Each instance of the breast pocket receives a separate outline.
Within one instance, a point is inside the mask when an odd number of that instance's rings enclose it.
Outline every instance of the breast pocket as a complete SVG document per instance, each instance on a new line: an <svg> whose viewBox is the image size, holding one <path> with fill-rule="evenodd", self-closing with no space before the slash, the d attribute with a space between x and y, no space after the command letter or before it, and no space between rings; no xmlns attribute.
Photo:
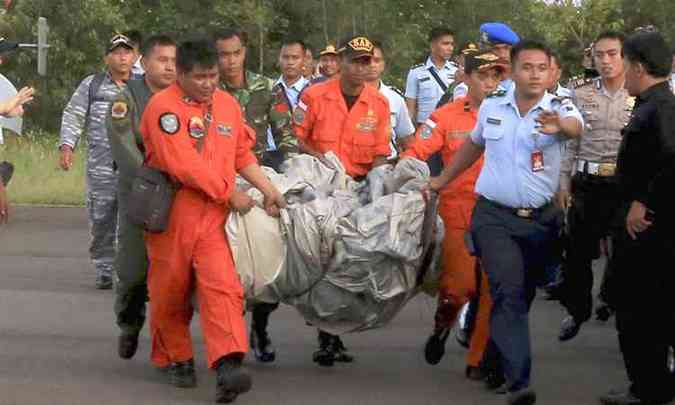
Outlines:
<svg viewBox="0 0 675 405"><path fill-rule="evenodd" d="M488 142L497 142L503 139L504 133L504 129L499 126L491 126L489 125L484 128L483 133L483 138Z"/></svg>

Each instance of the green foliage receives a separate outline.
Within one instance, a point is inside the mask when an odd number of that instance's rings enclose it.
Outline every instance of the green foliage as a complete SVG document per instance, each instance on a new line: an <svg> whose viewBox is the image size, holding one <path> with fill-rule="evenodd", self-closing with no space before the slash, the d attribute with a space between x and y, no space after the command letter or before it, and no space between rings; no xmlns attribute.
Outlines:
<svg viewBox="0 0 675 405"><path fill-rule="evenodd" d="M49 78L41 78L36 75L36 57L33 51L16 52L2 68L2 72L18 85L32 85L38 88L38 98L26 116L27 128L52 132L58 131L62 109L77 85L85 76L103 68L102 56L105 43L114 33L133 28L139 29L145 34L168 32L180 37L202 33L229 26L239 26L249 33L248 68L273 76L279 75L275 68L281 40L287 36L303 38L317 51L329 43L335 43L345 36L360 32L383 41L388 59L387 82L403 88L408 67L424 59L429 47L427 35L431 27L443 25L455 30L458 47L468 41L477 41L479 24L489 21L506 21L523 37L538 37L544 39L561 54L566 75L580 72L581 52L599 32L608 29L632 31L637 26L654 24L670 39L675 38L675 26L669 22L675 12L675 2L668 0L363 0L75 0L66 1L40 0L16 0L17 4L9 14L0 17L0 35L24 42L34 42L37 16L46 16L51 26L49 64Z"/></svg>
<svg viewBox="0 0 675 405"><path fill-rule="evenodd" d="M74 156L73 166L67 173L58 168L59 154L57 147L58 139L57 135L38 132L28 132L21 137L11 136L6 136L6 144L0 146L0 161L9 160L15 167L14 175L8 187L9 199L15 204L83 205L85 198L85 158L81 151L86 150L86 145L80 145ZM4 135L9 135L7 130Z"/></svg>

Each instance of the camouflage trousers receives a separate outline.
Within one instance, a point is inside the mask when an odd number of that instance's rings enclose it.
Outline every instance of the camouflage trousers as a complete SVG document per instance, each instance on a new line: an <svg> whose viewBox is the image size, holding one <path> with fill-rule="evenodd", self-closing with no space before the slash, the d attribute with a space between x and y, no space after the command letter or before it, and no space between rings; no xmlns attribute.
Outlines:
<svg viewBox="0 0 675 405"><path fill-rule="evenodd" d="M112 277L113 273L113 266L115 254L115 247L117 236L117 214L116 183L97 184L93 179L88 178L88 190L86 203L88 215L90 236L90 245L89 247L90 257L95 268L98 276L103 276Z"/></svg>
<svg viewBox="0 0 675 405"><path fill-rule="evenodd" d="M148 265L148 260L144 240L143 230L129 222L127 218L128 208L128 198L131 187L121 180L118 195L119 216L118 221L118 241L114 264L118 282L116 286L116 295L114 307L118 325L123 332L130 333L139 333L143 326L146 317L147 285L146 281Z"/></svg>

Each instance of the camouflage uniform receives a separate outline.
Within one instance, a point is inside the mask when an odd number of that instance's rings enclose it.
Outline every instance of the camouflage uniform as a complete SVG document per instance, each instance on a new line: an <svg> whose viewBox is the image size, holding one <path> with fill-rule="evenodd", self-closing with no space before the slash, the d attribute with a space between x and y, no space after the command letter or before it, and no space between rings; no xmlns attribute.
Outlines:
<svg viewBox="0 0 675 405"><path fill-rule="evenodd" d="M152 94L144 79L139 80L130 80L127 84L127 88L120 93L111 105L107 120L107 131L112 152L118 172L119 184L117 198L119 210L118 243L115 259L115 269L118 279L116 290L115 310L118 325L123 332L138 335L145 321L145 304L147 296L146 280L148 264L142 229L130 223L127 218L128 208L128 200L134 175L143 162L144 158L143 140L139 128L141 116Z"/></svg>
<svg viewBox="0 0 675 405"><path fill-rule="evenodd" d="M241 106L247 122L256 132L257 141L254 152L259 161L276 169L280 160L282 161L290 154L297 153L297 140L293 133L290 108L286 100L282 83L275 85L273 80L247 70L245 74L245 87L238 89L229 88L225 82L221 82L221 88L235 97ZM274 159L273 154L268 153L268 130L271 132L275 147L279 155L278 159Z"/></svg>
<svg viewBox="0 0 675 405"><path fill-rule="evenodd" d="M117 177L113 167L113 159L106 131L106 119L111 103L120 91L120 87L112 80L112 76L107 73L90 106L89 101L89 87L95 75L89 76L82 81L66 106L63 113L59 146L67 145L74 149L84 132L87 136L88 154L86 168L87 190L87 206L91 238L90 247L90 256L95 267L99 278L112 276L114 259L117 227L117 203L116 199Z"/></svg>
<svg viewBox="0 0 675 405"><path fill-rule="evenodd" d="M221 88L236 98L242 108L243 113L247 122L256 132L256 142L254 153L261 164L279 171L281 164L289 154L297 153L297 140L292 129L291 110L286 98L282 83L275 85L273 79L246 70L245 75L245 84L243 88L237 89L228 87L225 82L221 82ZM266 332L270 314L278 307L278 303L252 303L251 346L257 359L264 362L275 361L275 351ZM276 150L267 151L272 145L268 141L268 135L270 131Z"/></svg>

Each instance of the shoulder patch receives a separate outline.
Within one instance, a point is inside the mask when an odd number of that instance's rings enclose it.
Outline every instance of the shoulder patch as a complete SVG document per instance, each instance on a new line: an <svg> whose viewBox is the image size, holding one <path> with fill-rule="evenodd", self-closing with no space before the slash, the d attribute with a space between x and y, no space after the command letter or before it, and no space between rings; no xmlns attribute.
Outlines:
<svg viewBox="0 0 675 405"><path fill-rule="evenodd" d="M160 116L159 121L160 128L167 134L172 135L178 132L180 128L180 122L177 115L173 113L165 113Z"/></svg>
<svg viewBox="0 0 675 405"><path fill-rule="evenodd" d="M305 108L301 107L299 102L299 104L294 110L292 115L293 123L297 125L302 125L305 119L305 117L306 105Z"/></svg>
<svg viewBox="0 0 675 405"><path fill-rule="evenodd" d="M127 116L128 112L128 106L126 102L121 100L114 102L111 107L111 117L114 119L119 120L123 119Z"/></svg>
<svg viewBox="0 0 675 405"><path fill-rule="evenodd" d="M499 89L487 95L487 98L489 98L504 97L507 93L507 91L502 89Z"/></svg>

